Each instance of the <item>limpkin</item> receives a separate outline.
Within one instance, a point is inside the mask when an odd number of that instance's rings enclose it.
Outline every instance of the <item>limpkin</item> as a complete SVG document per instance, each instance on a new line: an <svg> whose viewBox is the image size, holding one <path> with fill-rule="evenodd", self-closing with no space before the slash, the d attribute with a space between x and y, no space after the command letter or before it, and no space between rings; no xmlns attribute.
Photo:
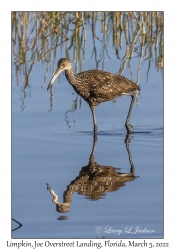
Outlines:
<svg viewBox="0 0 175 250"><path fill-rule="evenodd" d="M132 103L130 109L131 111L134 99L133 92L141 89L135 83L126 78L122 76L113 74L102 70L90 70L76 74L74 75L72 67L72 63L68 58L63 58L58 61L58 67L53 75L49 84L46 90L52 89L54 82L56 78L61 72L65 70L65 75L68 81L72 86L77 94L81 96L89 105L92 112L94 128L94 133L96 133L98 129L96 121L95 112L95 107L101 103L112 100L118 96L125 95L130 95L132 98ZM129 123L129 119L130 113L128 115L125 126L128 127ZM126 129L130 132L132 130Z"/></svg>

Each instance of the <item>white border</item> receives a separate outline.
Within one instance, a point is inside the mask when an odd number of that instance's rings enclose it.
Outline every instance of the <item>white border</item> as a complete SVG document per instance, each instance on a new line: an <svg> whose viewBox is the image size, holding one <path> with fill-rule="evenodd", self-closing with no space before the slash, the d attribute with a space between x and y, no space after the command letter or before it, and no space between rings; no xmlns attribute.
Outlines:
<svg viewBox="0 0 175 250"><path fill-rule="evenodd" d="M127 11L139 11L143 10L156 11L154 10L164 11L165 24L164 39L165 48L164 53L165 74L164 75L164 160L164 231L164 239L160 240L146 240L146 242L168 242L170 245L169 249L175 249L174 230L175 207L173 202L174 198L174 187L175 165L173 155L175 151L174 139L175 135L174 129L175 125L174 104L175 95L174 66L174 47L175 43L174 36L174 1L138 1L134 0L116 1L115 0L101 1L100 2L91 0L85 1L68 0L64 1L32 1L34 0L26 1L7 0L5 1L1 1L0 30L1 34L0 45L1 64L0 69L1 82L0 97L0 113L1 117L0 128L0 149L1 154L0 161L0 175L1 179L0 184L1 201L0 212L1 219L0 222L0 249L7 249L6 241L11 239L11 156L11 11L37 11L58 9L60 11L93 11L97 10L104 11L116 10ZM21 240L15 240L15 242L21 242ZM135 240L135 242L141 242L141 240ZM58 240L53 240L53 242L58 242ZM69 240L64 240L65 242L69 242Z"/></svg>

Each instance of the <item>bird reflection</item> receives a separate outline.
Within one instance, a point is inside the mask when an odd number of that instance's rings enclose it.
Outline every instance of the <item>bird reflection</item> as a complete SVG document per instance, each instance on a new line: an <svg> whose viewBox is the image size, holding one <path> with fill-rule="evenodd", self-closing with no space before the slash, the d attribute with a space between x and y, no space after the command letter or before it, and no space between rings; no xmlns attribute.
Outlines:
<svg viewBox="0 0 175 250"><path fill-rule="evenodd" d="M97 140L97 135L98 134L94 133L93 141L93 145L89 160L88 165L84 166L79 173L79 174L67 187L63 195L63 202L58 202L58 195L52 190L50 185L46 182L47 189L53 197L52 202L56 204L56 210L59 212L69 212L71 206L73 193L76 192L81 195L83 195L88 199L96 201L104 197L107 192L113 192L124 186L126 182L134 181L136 178L134 171L134 165L132 161L132 158L129 146L130 140L132 139L130 133L127 133L125 140L125 143L128 154L130 166L130 171L127 173L120 173L119 170L114 167L110 166L103 166L95 162L95 156L94 156Z"/></svg>

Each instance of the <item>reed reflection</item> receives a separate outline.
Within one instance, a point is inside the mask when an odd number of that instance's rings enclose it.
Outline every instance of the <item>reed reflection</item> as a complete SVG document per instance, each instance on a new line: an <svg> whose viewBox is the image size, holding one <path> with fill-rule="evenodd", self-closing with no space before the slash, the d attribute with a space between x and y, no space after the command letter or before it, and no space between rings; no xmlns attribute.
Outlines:
<svg viewBox="0 0 175 250"><path fill-rule="evenodd" d="M47 189L53 197L52 202L56 204L56 210L61 213L70 211L72 202L72 196L74 192L76 192L81 195L85 196L86 198L91 200L96 201L104 197L107 192L114 192L125 186L127 182L135 180L139 176L135 176L135 170L130 149L129 144L132 138L130 133L127 133L125 140L125 144L128 155L128 158L130 166L130 170L126 173L121 173L119 170L112 166L105 166L101 165L95 161L95 150L97 142L97 135L98 134L94 133L92 151L90 155L88 164L85 166L83 166L77 177L73 180L71 182L67 187L68 188L64 191L63 198L63 202L58 201L58 195L52 190L50 185L46 182Z"/></svg>
<svg viewBox="0 0 175 250"><path fill-rule="evenodd" d="M17 226L13 229L11 230L14 231L15 231L22 227L22 224L18 221L13 218L12 217L12 221L14 221L15 222Z"/></svg>

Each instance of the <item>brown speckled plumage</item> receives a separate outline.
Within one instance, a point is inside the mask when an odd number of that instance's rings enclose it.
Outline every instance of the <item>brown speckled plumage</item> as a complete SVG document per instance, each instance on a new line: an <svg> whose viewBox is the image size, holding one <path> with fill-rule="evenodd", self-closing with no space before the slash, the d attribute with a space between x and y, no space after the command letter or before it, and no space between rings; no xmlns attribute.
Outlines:
<svg viewBox="0 0 175 250"><path fill-rule="evenodd" d="M94 127L94 131L97 132L97 127L95 115L94 111L96 106L103 102L113 100L117 96L125 94L132 94L132 92L136 90L140 90L139 86L138 86L133 82L126 78L122 76L113 74L105 71L99 70L90 70L83 72L74 75L72 67L72 64L70 60L66 58L61 58L58 63L58 68L53 75L51 80L47 88L47 90L52 87L54 82L56 78L60 73L61 71L65 70L65 75L68 81L72 86L76 92L78 94L88 103L91 109L93 117Z"/></svg>

